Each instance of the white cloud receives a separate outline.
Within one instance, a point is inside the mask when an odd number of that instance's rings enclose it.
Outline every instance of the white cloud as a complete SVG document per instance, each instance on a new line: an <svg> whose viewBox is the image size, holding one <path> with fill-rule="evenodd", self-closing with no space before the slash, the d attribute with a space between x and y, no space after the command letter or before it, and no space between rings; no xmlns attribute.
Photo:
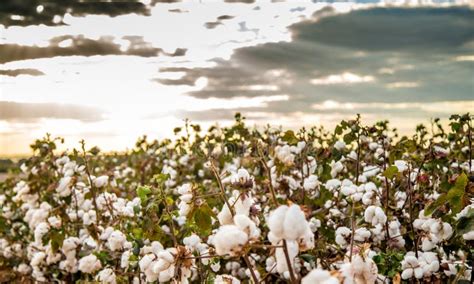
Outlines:
<svg viewBox="0 0 474 284"><path fill-rule="evenodd" d="M339 74L335 74L324 77L312 79L310 82L315 85L329 85L340 84L344 84L365 83L372 82L376 79L372 76L363 76L348 72L344 72L346 73Z"/></svg>
<svg viewBox="0 0 474 284"><path fill-rule="evenodd" d="M417 82L406 81L402 82L395 82L386 84L386 87L389 89L409 88L415 88L420 86L421 85Z"/></svg>

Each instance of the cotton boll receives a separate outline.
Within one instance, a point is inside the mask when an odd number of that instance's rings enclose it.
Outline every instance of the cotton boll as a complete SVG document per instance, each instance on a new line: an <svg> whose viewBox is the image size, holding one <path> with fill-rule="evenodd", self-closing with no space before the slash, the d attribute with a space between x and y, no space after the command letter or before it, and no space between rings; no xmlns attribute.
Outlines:
<svg viewBox="0 0 474 284"><path fill-rule="evenodd" d="M315 189L317 186L319 182L318 181L318 177L314 175L310 175L310 176L304 179L304 181L303 186L306 191L310 191Z"/></svg>
<svg viewBox="0 0 474 284"><path fill-rule="evenodd" d="M288 211L288 206L284 205L278 207L278 208L271 212L267 222L267 224L270 230L275 238L282 239L286 236L284 234L285 232L285 228L283 224L285 219L286 212Z"/></svg>
<svg viewBox="0 0 474 284"><path fill-rule="evenodd" d="M290 240L295 240L299 237L304 235L308 227L308 224L306 220L303 212L300 207L301 206L295 205L291 205L286 212L284 222L283 221L284 233L285 239Z"/></svg>
<svg viewBox="0 0 474 284"><path fill-rule="evenodd" d="M221 211L218 213L217 217L221 225L228 225L233 223L233 220L231 212L227 206L227 204L224 204Z"/></svg>
<svg viewBox="0 0 474 284"><path fill-rule="evenodd" d="M474 231L471 231L462 235L463 239L468 240L474 240Z"/></svg>
<svg viewBox="0 0 474 284"><path fill-rule="evenodd" d="M328 271L319 269L315 269L310 272L302 279L301 284L339 284L339 280L335 277L331 276L331 275Z"/></svg>
<svg viewBox="0 0 474 284"><path fill-rule="evenodd" d="M408 165L406 161L400 160L396 160L394 163L394 164L397 168L399 172L403 172L407 170L408 169Z"/></svg>
<svg viewBox="0 0 474 284"><path fill-rule="evenodd" d="M168 249L166 250L160 251L157 256L158 256L159 259L163 259L169 263L173 263L175 258L171 251Z"/></svg>
<svg viewBox="0 0 474 284"><path fill-rule="evenodd" d="M50 230L50 228L49 224L45 222L42 222L38 224L35 229L34 234L35 243L42 244L42 239L45 234Z"/></svg>
<svg viewBox="0 0 474 284"><path fill-rule="evenodd" d="M123 249L126 239L125 235L121 232L116 230L111 233L107 241L108 246L111 251L115 251Z"/></svg>
<svg viewBox="0 0 474 284"><path fill-rule="evenodd" d="M240 214L234 217L234 222L237 227L248 235L249 239L256 239L260 236L260 232L255 223L248 217L244 215Z"/></svg>
<svg viewBox="0 0 474 284"><path fill-rule="evenodd" d="M286 259L285 253L283 249L284 248L278 247L275 251L275 256L277 265L276 268L278 273L282 274L289 271L289 268ZM288 254L292 267L294 266L294 258L297 256L298 252L298 244L294 241L287 241Z"/></svg>
<svg viewBox="0 0 474 284"><path fill-rule="evenodd" d="M341 140L339 140L334 144L334 148L340 151L344 150L346 146L345 142Z"/></svg>
<svg viewBox="0 0 474 284"><path fill-rule="evenodd" d="M248 235L244 232L234 225L225 225L220 227L213 239L217 254L222 255L228 254L232 256L236 255L247 242L248 240Z"/></svg>
<svg viewBox="0 0 474 284"><path fill-rule="evenodd" d="M354 236L354 240L359 242L363 242L367 241L370 237L371 235L370 231L365 228L360 228L356 230Z"/></svg>
<svg viewBox="0 0 474 284"><path fill-rule="evenodd" d="M65 177L61 178L58 185L56 189L56 192L62 197L69 196L71 193L71 187L70 183L72 178L70 177Z"/></svg>
<svg viewBox="0 0 474 284"><path fill-rule="evenodd" d="M94 186L100 188L105 186L106 185L107 185L109 178L108 176L102 176L95 178L93 181Z"/></svg>
<svg viewBox="0 0 474 284"><path fill-rule="evenodd" d="M365 210L364 215L364 217L365 221L372 224L372 225L383 224L386 222L387 218L385 214L381 208L376 206L370 206Z"/></svg>
<svg viewBox="0 0 474 284"><path fill-rule="evenodd" d="M314 248L315 247L315 243L314 234L310 228L308 226L305 233L302 237L299 238L298 244L299 242L299 247L301 251L306 251Z"/></svg>
<svg viewBox="0 0 474 284"><path fill-rule="evenodd" d="M95 255L91 254L81 258L79 261L79 265L78 269L82 272L85 273L89 273L89 274L94 272L101 268L101 264L100 262Z"/></svg>
<svg viewBox="0 0 474 284"><path fill-rule="evenodd" d="M230 275L219 275L215 277L214 284L238 284L242 283L236 278Z"/></svg>
<svg viewBox="0 0 474 284"><path fill-rule="evenodd" d="M116 276L114 272L111 268L107 268L100 271L97 276L97 280L101 282L102 283L106 283L115 284L116 282Z"/></svg>

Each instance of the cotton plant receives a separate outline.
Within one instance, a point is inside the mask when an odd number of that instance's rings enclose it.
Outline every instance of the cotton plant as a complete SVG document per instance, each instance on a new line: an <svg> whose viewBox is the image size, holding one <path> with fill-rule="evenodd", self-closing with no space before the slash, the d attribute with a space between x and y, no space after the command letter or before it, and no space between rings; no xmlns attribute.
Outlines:
<svg viewBox="0 0 474 284"><path fill-rule="evenodd" d="M83 141L80 148L69 151L59 151L61 140L47 137L32 144L33 155L22 163L5 182L0 182L0 270L12 272L5 275L8 282L43 282L94 281L102 283L151 283L155 282L210 283L285 282L294 283L389 283L399 276L405 281L426 281L436 278L443 282L471 279L473 230L468 226L474 217L472 186L472 149L469 145L470 116L452 116L449 129L444 131L434 122L433 132L420 126L413 136L400 137L385 122L364 126L359 118L339 123L333 131L317 128L284 131L278 128L252 129L240 115L232 126L210 128L207 132L188 122L183 128L175 129L176 138L159 140L139 139L134 148L119 154L108 154L95 147L87 148Z"/></svg>

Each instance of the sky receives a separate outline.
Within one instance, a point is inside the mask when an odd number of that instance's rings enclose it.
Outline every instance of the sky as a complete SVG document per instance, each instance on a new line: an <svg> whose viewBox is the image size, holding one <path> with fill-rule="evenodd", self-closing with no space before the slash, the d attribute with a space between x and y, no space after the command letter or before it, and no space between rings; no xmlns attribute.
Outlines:
<svg viewBox="0 0 474 284"><path fill-rule="evenodd" d="M418 123L428 123L432 117L448 118L450 114L474 112L474 1L360 1L356 2L282 1L149 1L2 0L0 7L0 156L29 154L29 144L48 133L66 138L65 148L74 147L82 139L105 150L122 150L132 147L138 137L145 134L153 138L171 137L173 127L182 126L186 118L205 127L215 123L226 125L231 123L235 112L242 112L250 125L262 126L268 124L290 128L317 125L332 127L341 120L352 118L359 112L366 123L387 119L403 133L410 133Z"/></svg>

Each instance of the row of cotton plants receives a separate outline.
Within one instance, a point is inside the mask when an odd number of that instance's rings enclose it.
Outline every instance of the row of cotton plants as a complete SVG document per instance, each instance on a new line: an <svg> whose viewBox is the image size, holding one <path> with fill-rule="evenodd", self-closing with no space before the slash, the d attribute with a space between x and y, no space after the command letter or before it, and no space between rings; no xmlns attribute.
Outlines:
<svg viewBox="0 0 474 284"><path fill-rule="evenodd" d="M427 127L419 125L411 136L400 136L386 121L365 127L359 118L341 122L332 132L316 127L295 132L269 127L259 130L245 126L245 119L237 114L234 125L227 127L212 126L207 132L188 122L181 128L175 128L175 138L156 141L140 138L133 149L125 153L101 153L97 147L90 148L82 141L81 148L63 152L56 149L63 140L47 136L32 145L33 155L24 161L0 187L0 281L12 282L65 283L95 281L105 283L327 283L468 283L473 281L474 237L474 169L471 117L467 115L452 115L446 131L436 119Z"/></svg>

